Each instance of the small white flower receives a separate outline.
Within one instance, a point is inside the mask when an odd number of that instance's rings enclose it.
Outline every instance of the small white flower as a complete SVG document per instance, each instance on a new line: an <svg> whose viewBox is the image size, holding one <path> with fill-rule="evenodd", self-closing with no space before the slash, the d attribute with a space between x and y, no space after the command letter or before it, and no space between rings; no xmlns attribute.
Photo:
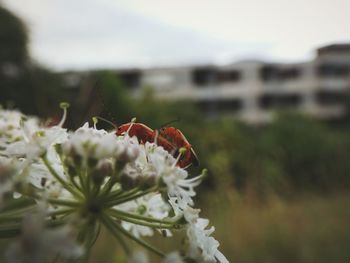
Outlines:
<svg viewBox="0 0 350 263"><path fill-rule="evenodd" d="M205 260L205 261L214 262L218 261L222 263L227 263L228 261L222 253L218 250L219 242L214 238L210 236L214 231L216 229L213 227L206 229L209 223L209 219L199 218L200 209L195 209L180 202L179 205L179 199L175 197L170 197L169 201L174 211L176 216L183 215L185 219L188 223L186 232L190 245L188 256L192 258L201 258Z"/></svg>
<svg viewBox="0 0 350 263"><path fill-rule="evenodd" d="M122 226L125 230L129 231L132 235L138 238L142 236L153 236L154 232L152 228L145 226L139 225L124 221L122 221Z"/></svg>
<svg viewBox="0 0 350 263"><path fill-rule="evenodd" d="M138 214L144 216L158 219L162 219L167 217L170 209L168 205L162 199L160 194L150 194L145 196L129 202L116 206L119 209L131 213ZM139 225L123 221L122 224L123 227L137 237L144 236L152 236L154 233L152 228Z"/></svg>
<svg viewBox="0 0 350 263"><path fill-rule="evenodd" d="M35 159L47 151L52 145L63 142L67 137L66 130L60 126L48 127L41 127L37 118L30 117L26 117L22 114L16 111L0 111L0 147L3 155L17 157L25 157L31 160Z"/></svg>
<svg viewBox="0 0 350 263"><path fill-rule="evenodd" d="M2 205L3 199L5 195L6 194L12 192L15 184L16 182L16 176L18 172L18 165L16 161L3 157L0 156L0 206Z"/></svg>
<svg viewBox="0 0 350 263"><path fill-rule="evenodd" d="M176 197L179 199L179 203L181 203L192 206L193 202L192 196L193 198L196 194L193 188L200 184L201 180L201 176L189 179L186 179L188 175L187 171L178 167L173 167L168 173L164 174L162 178L167 187L168 194L172 197Z"/></svg>
<svg viewBox="0 0 350 263"><path fill-rule="evenodd" d="M188 205L193 205L193 201L192 199L195 195L194 187L198 186L201 181L201 176L189 179L187 179L188 175L187 171L181 168L176 166L177 160L168 152L161 147L153 143L146 142L144 145L140 145L140 153L137 159L133 162L128 164L125 168L125 173L134 179L138 177L147 178L154 178L157 180L162 179L167 187L167 191L170 197L176 197L181 200L180 202L184 203L184 207Z"/></svg>
<svg viewBox="0 0 350 263"><path fill-rule="evenodd" d="M157 194L151 193L135 200L121 204L121 205L116 206L116 208L129 212L136 213L140 214L140 215L152 217L158 219L162 219L168 216L169 209L170 209L168 205L164 202L160 194Z"/></svg>
<svg viewBox="0 0 350 263"><path fill-rule="evenodd" d="M197 223L190 223L188 228L187 230L187 234L190 242L190 246L193 247L192 249L200 248L201 249L204 260L213 261L215 260L215 252L216 252L219 245L219 242L212 237L210 235L214 232L215 228L213 227L206 229L209 223L209 220L200 218L198 218L196 222Z"/></svg>
<svg viewBox="0 0 350 263"><path fill-rule="evenodd" d="M93 128L89 128L88 122L73 133L69 134L69 139L63 145L63 151L67 154L74 150L74 153L84 157L95 157L97 158L101 156L95 156L95 150L101 140L101 138L108 133L104 130L98 130ZM110 150L108 148L106 151Z"/></svg>
<svg viewBox="0 0 350 263"><path fill-rule="evenodd" d="M194 222L189 223L187 230L187 234L190 244L189 256L195 258L197 257L198 253L198 249L200 249L202 257L205 261L214 262L218 261L221 263L227 263L229 262L218 249L220 243L216 239L210 236L214 232L215 228L213 227L206 229L209 223L208 219L199 218Z"/></svg>
<svg viewBox="0 0 350 263"><path fill-rule="evenodd" d="M74 241L74 237L71 232L73 232L68 225L51 229L45 229L44 214L40 213L27 215L24 219L22 226L22 233L19 239L11 244L8 249L6 255L6 261L12 263L27 262L28 258L32 262L46 262L47 259L51 259L58 254L66 258L72 259L76 259L83 254L82 248Z"/></svg>
<svg viewBox="0 0 350 263"><path fill-rule="evenodd" d="M21 125L21 122L24 117L25 116L21 113L17 111L13 110L0 110L0 145L3 146L9 143L23 139L23 133ZM35 123L35 126L37 126L37 119L31 118L27 120L27 121L33 124Z"/></svg>
<svg viewBox="0 0 350 263"><path fill-rule="evenodd" d="M127 135L125 135L121 137L118 137L116 147L116 153L118 157L123 159L125 161L133 162L138 156L140 152L140 146L138 141L136 137L130 137Z"/></svg>
<svg viewBox="0 0 350 263"><path fill-rule="evenodd" d="M163 261L163 263L184 263L184 262L182 258L179 254L178 252L173 252L167 255L166 256Z"/></svg>
<svg viewBox="0 0 350 263"><path fill-rule="evenodd" d="M143 251L142 251L139 250L134 252L129 260L129 263L147 263L149 262L148 255Z"/></svg>
<svg viewBox="0 0 350 263"><path fill-rule="evenodd" d="M41 128L37 130L33 131L26 131L25 135L24 140L16 142L10 144L6 147L5 154L9 156L20 157L26 157L29 162L39 157L48 151L53 145L61 143L67 139L67 134L66 129L56 126L53 127L45 128Z"/></svg>
<svg viewBox="0 0 350 263"><path fill-rule="evenodd" d="M50 172L44 163L40 161L31 163L24 168L22 172L22 181L32 185L36 188L43 191L38 191L37 195L40 196L42 200L46 200L48 198L62 198L66 200L73 200L74 198L71 193L64 188ZM57 155L52 148L47 156L50 163L52 167L55 171L59 177L60 177L64 180L66 177L63 167Z"/></svg>
<svg viewBox="0 0 350 263"><path fill-rule="evenodd" d="M137 140L127 137L129 136L117 137L114 132L110 133L104 130L98 130L92 127L89 127L87 122L83 126L73 133L69 135L69 140L63 144L63 149L66 154L70 154L72 151L76 154L80 155L84 158L93 158L97 159L110 158L121 158L127 161L133 160L137 157L138 153L138 148L139 146Z"/></svg>
<svg viewBox="0 0 350 263"><path fill-rule="evenodd" d="M0 110L0 153L5 156L17 156L22 157L26 156L26 147L29 140L26 140L27 136L25 131L32 131L33 133L39 129L39 121L35 118L30 117L26 117L18 111L14 111Z"/></svg>

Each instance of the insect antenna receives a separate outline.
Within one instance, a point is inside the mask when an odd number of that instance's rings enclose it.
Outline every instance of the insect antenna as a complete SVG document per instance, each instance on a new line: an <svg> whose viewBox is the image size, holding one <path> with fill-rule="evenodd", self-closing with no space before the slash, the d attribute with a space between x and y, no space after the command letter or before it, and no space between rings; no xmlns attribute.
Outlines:
<svg viewBox="0 0 350 263"><path fill-rule="evenodd" d="M107 77L103 74L97 74L99 75L95 76L95 81L91 90L91 95L90 93L91 101L92 101L96 102L93 105L94 109L90 109L90 113L88 112L87 116L83 119L88 119L90 114L92 113L100 115L105 115L110 119L115 122L115 119L109 108L109 104L105 102L106 95L104 89L104 81ZM105 119L103 121L107 122L109 121ZM102 117L98 117L98 118L102 120Z"/></svg>
<svg viewBox="0 0 350 263"><path fill-rule="evenodd" d="M160 128L163 128L175 122L180 122L181 118L180 120L180 117L178 117L175 119L170 121L163 124L162 124Z"/></svg>
<svg viewBox="0 0 350 263"><path fill-rule="evenodd" d="M109 124L115 128L116 130L117 128L117 126L112 122L104 118L99 116L97 116L93 117L99 120L101 120Z"/></svg>
<svg viewBox="0 0 350 263"><path fill-rule="evenodd" d="M84 89L83 94L84 100L83 102L85 106L82 114L83 120L89 119L89 118L94 115L99 114L102 110L100 109L104 107L102 100L99 87L101 81L101 77L100 77L93 83L91 83L92 81L88 79L92 77L91 76L87 78L88 82L83 86ZM98 100L95 100L97 96Z"/></svg>

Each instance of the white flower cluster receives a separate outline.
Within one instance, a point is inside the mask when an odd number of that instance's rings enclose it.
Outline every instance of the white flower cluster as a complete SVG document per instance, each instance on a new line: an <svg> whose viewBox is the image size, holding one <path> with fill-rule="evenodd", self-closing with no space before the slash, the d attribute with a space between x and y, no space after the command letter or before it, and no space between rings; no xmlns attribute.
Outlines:
<svg viewBox="0 0 350 263"><path fill-rule="evenodd" d="M87 123L72 133L62 127L66 114L66 107L64 107L64 117L57 126L47 127L40 124L38 119L26 116L16 111L0 110L0 206L0 238L16 238L9 247L5 257L8 262L22 262L24 257L32 257L34 261L49 256L76 258L84 255L91 247L98 234L97 226L103 224L108 231L118 239L125 250L129 254L129 247L124 238L129 238L148 249L165 258L165 262L183 262L188 259L200 262L228 262L218 249L219 242L212 237L213 227L207 229L209 221L199 217L199 210L193 208L193 198L196 194L194 188L199 185L203 174L190 179L187 171L177 166L180 156L175 158L166 150L152 142L139 143L139 138L129 136L127 132L120 137L113 132L109 132L91 127ZM188 249L165 257L164 253L155 248L142 239L143 236L151 236L157 232L170 237L176 232L186 232L188 243ZM40 256L40 251L46 250L47 254Z"/></svg>

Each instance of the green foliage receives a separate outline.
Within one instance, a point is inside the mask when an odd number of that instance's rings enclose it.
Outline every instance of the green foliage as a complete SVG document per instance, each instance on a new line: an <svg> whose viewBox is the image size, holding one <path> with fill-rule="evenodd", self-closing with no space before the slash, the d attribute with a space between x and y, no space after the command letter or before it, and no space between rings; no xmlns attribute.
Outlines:
<svg viewBox="0 0 350 263"><path fill-rule="evenodd" d="M45 69L38 66L31 66L23 69L23 71L15 78L7 79L9 78L0 78L0 86L1 92L0 103L11 108L12 107L21 109L24 113L38 115L43 117L54 116L58 109L57 105L62 99L62 80L56 75Z"/></svg>
<svg viewBox="0 0 350 263"><path fill-rule="evenodd" d="M262 135L262 146L266 157L273 162L281 166L289 182L295 189L311 189L328 190L334 187L349 187L350 179L348 175L350 174L350 166L346 163L350 155L349 146L350 138L346 131L334 130L314 120L301 116L290 114L280 116L272 125L270 125Z"/></svg>
<svg viewBox="0 0 350 263"><path fill-rule="evenodd" d="M135 107L134 111L139 120L146 123L151 127L155 129L158 129L170 122L172 126L183 127L192 128L187 124L192 123L194 127L199 121L199 113L190 101L168 101L156 99L154 92L150 87L143 88L143 93L139 99L135 100Z"/></svg>
<svg viewBox="0 0 350 263"><path fill-rule="evenodd" d="M152 93L146 89L145 95L135 102L135 113L139 120L154 128L158 128L168 121L180 117L181 122L170 124L182 130L198 154L203 167L208 167L210 174L206 185L212 188L225 186L238 189L242 191L253 191L261 195L273 192L287 196L293 192L312 191L326 192L341 189L350 189L350 165L348 161L350 154L350 137L347 129L331 127L322 122L296 113L288 112L280 113L274 122L263 127L255 127L246 125L232 119L224 118L217 120L207 120L191 103L184 101L168 102L155 99ZM199 172L193 168L191 172Z"/></svg>
<svg viewBox="0 0 350 263"><path fill-rule="evenodd" d="M222 158L231 159L225 162L227 167L222 169L228 171L225 176L233 177L235 186L239 189L244 190L252 188L255 192L263 194L271 191L282 194L298 191L329 191L344 188L348 189L350 185L350 166L347 161L350 155L349 149L350 138L346 130L335 130L315 120L302 116L288 113L280 115L275 122L265 127L257 128L231 124L231 128L219 128L224 125L216 124L217 129L210 138L204 140L202 147L221 153ZM212 155L205 155L209 160L209 170L213 166L210 161Z"/></svg>
<svg viewBox="0 0 350 263"><path fill-rule="evenodd" d="M28 41L27 30L24 24L20 19L4 8L0 6L0 88L1 92L0 97L0 104L10 108L19 108L26 113L52 117L57 110L57 104L60 100L62 95L62 81L57 75L37 65L32 64L28 58Z"/></svg>
<svg viewBox="0 0 350 263"><path fill-rule="evenodd" d="M134 116L132 111L133 107L133 102L124 90L124 86L120 80L116 75L109 72L100 72L95 76L98 81L98 89L100 89L102 100L104 104L104 108L102 114L108 118L118 123L130 121L133 116Z"/></svg>
<svg viewBox="0 0 350 263"><path fill-rule="evenodd" d="M13 63L17 65L26 62L28 56L27 45L28 43L27 30L25 26L20 19L10 12L4 8L0 6L0 64L7 63Z"/></svg>

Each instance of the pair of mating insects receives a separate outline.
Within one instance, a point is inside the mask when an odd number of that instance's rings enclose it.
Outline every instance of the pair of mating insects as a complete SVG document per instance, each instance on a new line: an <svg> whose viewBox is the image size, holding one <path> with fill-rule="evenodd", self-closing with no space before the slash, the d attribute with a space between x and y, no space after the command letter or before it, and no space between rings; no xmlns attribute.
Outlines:
<svg viewBox="0 0 350 263"><path fill-rule="evenodd" d="M120 126L116 129L116 133L118 136L122 135L126 133L131 137L136 136L139 142L139 143L143 144L147 142L154 142L158 145L163 147L167 151L176 158L180 157L179 158L177 165L182 168L188 168L192 163L195 167L199 165L199 160L191 145L181 131L173 127L164 127L159 130L153 130L144 124L131 122Z"/></svg>

